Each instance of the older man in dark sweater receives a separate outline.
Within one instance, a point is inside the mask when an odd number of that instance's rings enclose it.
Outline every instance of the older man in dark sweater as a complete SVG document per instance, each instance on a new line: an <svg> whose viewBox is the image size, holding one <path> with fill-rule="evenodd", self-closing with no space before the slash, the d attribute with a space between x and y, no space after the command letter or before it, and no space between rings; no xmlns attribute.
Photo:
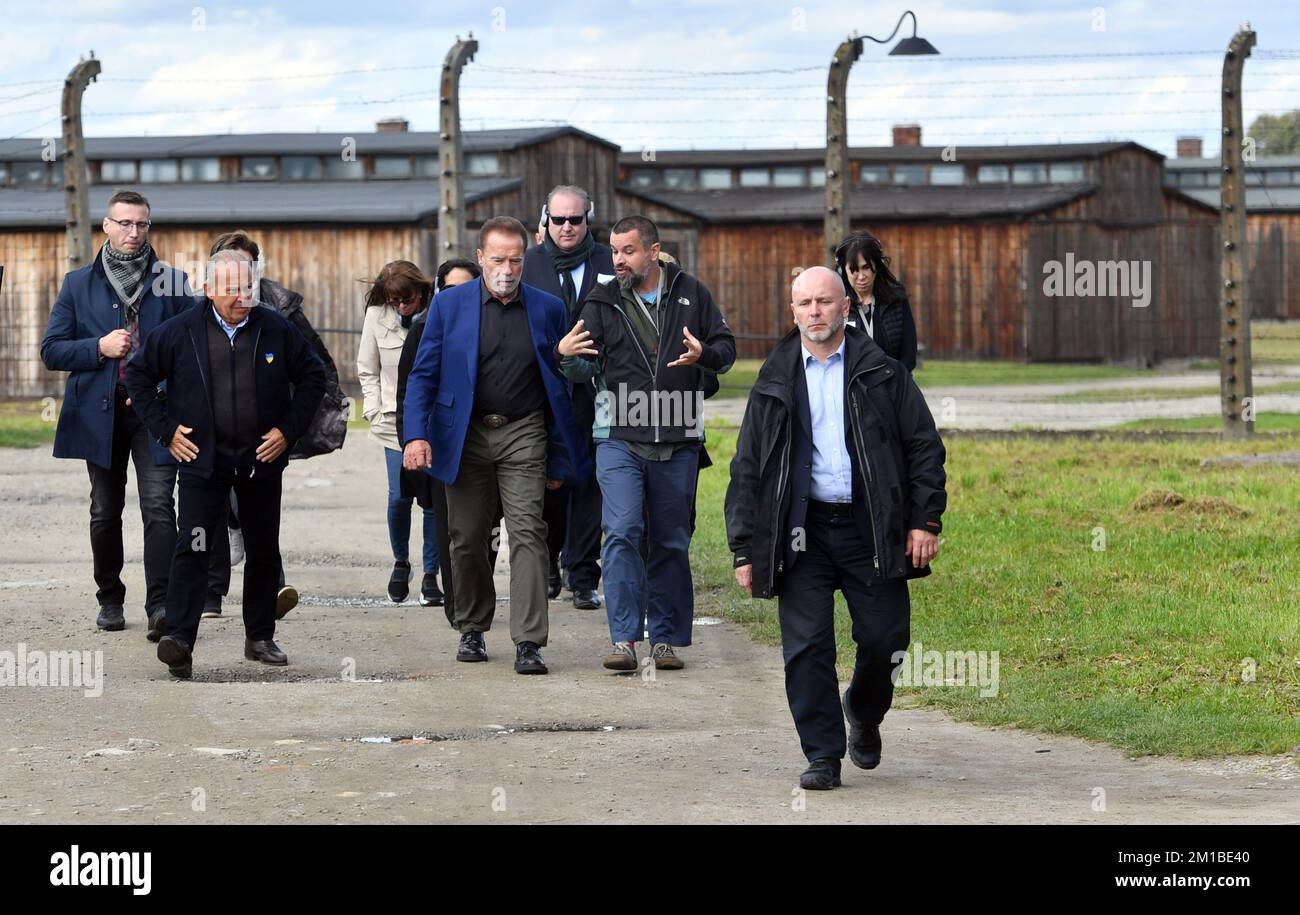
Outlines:
<svg viewBox="0 0 1300 915"><path fill-rule="evenodd" d="M126 381L136 411L152 433L180 464L178 530L158 654L174 677L189 678L207 584L210 547L233 488L241 508L246 554L243 599L246 658L278 666L289 662L274 641L279 550L281 476L292 446L307 430L326 389L325 368L301 334L274 310L254 307L252 262L242 251L220 251L208 264L205 295L197 307L161 325L145 340L140 355L127 366ZM156 396L157 385L166 380L168 395L165 403Z"/></svg>

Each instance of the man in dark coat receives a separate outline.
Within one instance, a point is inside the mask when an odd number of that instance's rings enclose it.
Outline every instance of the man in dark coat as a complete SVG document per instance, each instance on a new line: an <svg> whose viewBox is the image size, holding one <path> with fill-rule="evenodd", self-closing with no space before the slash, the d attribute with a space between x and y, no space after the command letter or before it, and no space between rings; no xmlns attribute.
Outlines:
<svg viewBox="0 0 1300 915"><path fill-rule="evenodd" d="M792 310L797 328L779 342L764 364L750 395L738 439L724 508L737 581L754 598L778 598L788 701L809 766L799 780L804 789L829 789L840 785L840 765L846 749L845 719L849 722L847 749L853 764L869 770L880 764L880 724L892 700L894 666L910 640L910 605L906 579L929 574L946 505L943 445L922 394L902 364L884 354L867 333L846 325L850 303L839 277L826 267L813 267L798 276L792 290ZM836 674L834 590L845 594L857 649L853 676L841 703Z"/></svg>
<svg viewBox="0 0 1300 915"><path fill-rule="evenodd" d="M188 679L208 582L209 549L233 489L239 501L246 554L243 595L246 658L278 666L289 662L274 641L279 547L281 479L291 448L307 430L326 389L324 368L300 333L274 310L253 306L253 265L242 251L221 251L209 260L203 297L196 307L163 324L147 337L140 353L127 368L127 386L139 416L180 465L178 526L158 655L175 677ZM169 386L165 405L154 392L163 381Z"/></svg>
<svg viewBox="0 0 1300 915"><path fill-rule="evenodd" d="M128 464L133 460L144 528L145 611L148 618L160 617L166 598L168 568L176 534L174 504L176 467L131 409L124 381L125 366L150 331L195 303L184 274L159 260L148 241L151 218L149 203L141 194L123 190L111 196L103 226L107 239L92 264L66 274L40 347L46 369L69 372L54 441L54 457L86 460L91 485L90 536L99 610L97 626L116 632L125 629L122 525Z"/></svg>
<svg viewBox="0 0 1300 915"><path fill-rule="evenodd" d="M559 297L565 302L569 327L576 322L582 303L597 284L614 278L614 268L611 247L595 242L590 230L594 209L587 191L575 186L559 185L550 192L543 210L544 243L527 250L522 281ZM600 578L601 492L594 475L581 484L568 485L547 494L548 547L551 559L549 597L558 597L561 589L559 565L564 565L577 609L598 609L602 603L597 591ZM591 436L595 417L595 388L591 381L572 384L574 416L586 443L591 461L595 462L595 444Z"/></svg>
<svg viewBox="0 0 1300 915"><path fill-rule="evenodd" d="M330 353L304 313L301 294L261 275L263 264L261 248L245 231L236 230L222 234L212 241L209 256L223 250L236 250L247 254L257 269L254 281L254 299L256 304L273 308L299 331L322 363L326 373L326 393L308 430L296 444L290 454L291 459L305 458L341 449L346 437L348 410L347 401L339 384L337 369ZM242 561L244 551L237 504L232 495L230 508L225 519L220 523L211 549L208 592L206 596L203 618L221 617L223 598L228 594L232 567ZM298 589L286 584L282 567L278 574L276 618L281 619L298 604Z"/></svg>

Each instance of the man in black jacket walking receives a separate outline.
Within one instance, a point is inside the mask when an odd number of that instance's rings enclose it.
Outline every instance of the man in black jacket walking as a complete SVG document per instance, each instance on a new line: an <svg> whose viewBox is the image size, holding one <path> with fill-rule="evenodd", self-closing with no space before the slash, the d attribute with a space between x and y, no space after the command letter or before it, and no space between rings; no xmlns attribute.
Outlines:
<svg viewBox="0 0 1300 915"><path fill-rule="evenodd" d="M596 284L614 278L614 269L611 247L594 242L590 225L595 212L587 191L574 185L558 185L549 194L542 214L546 233L541 244L526 251L522 282L545 290L565 300L569 327L577 321L581 305ZM561 589L557 559L563 562L577 609L598 609L601 603L597 590L600 578L601 504L600 487L593 475L580 484L568 484L555 491L547 491L544 515L548 525L548 544L551 560L549 597L558 597ZM593 464L596 456L592 433L595 389L591 381L571 384L575 421L584 435Z"/></svg>
<svg viewBox="0 0 1300 915"><path fill-rule="evenodd" d="M573 382L595 381L596 473L602 495L602 566L612 646L602 665L621 672L638 668L635 646L647 631L656 670L679 670L685 665L673 649L691 644L693 596L689 558L693 507L702 446L705 375L727 372L735 360L735 339L706 287L675 264L661 262L658 229L644 216L627 216L611 229L616 279L598 285L585 300L581 319L557 346L562 371ZM643 537L648 542L644 560L641 549Z"/></svg>
<svg viewBox="0 0 1300 915"><path fill-rule="evenodd" d="M777 598L785 664L787 698L809 767L799 779L803 789L828 789L838 786L846 743L844 721L849 720L848 752L855 765L869 770L879 765L881 749L879 726L892 700L894 653L907 650L910 638L910 608L907 579L929 574L946 503L945 450L923 396L900 363L885 355L866 333L846 325L849 303L839 276L825 267L813 267L797 276L791 292L795 329L780 341L764 363L750 396L738 438L724 510L737 581L752 597ZM841 704L836 673L834 590L846 596L857 650L853 676Z"/></svg>
<svg viewBox="0 0 1300 915"><path fill-rule="evenodd" d="M178 529L157 656L175 677L188 679L207 586L209 550L233 487L241 509L246 556L243 597L246 658L280 666L289 662L274 640L279 549L281 475L293 445L306 431L326 390L325 370L300 333L274 310L253 306L253 264L242 251L219 251L208 263L204 297L195 308L161 325L145 339L141 352L127 367L126 384L141 420L180 464ZM168 395L164 404L156 395L157 385L166 380Z"/></svg>

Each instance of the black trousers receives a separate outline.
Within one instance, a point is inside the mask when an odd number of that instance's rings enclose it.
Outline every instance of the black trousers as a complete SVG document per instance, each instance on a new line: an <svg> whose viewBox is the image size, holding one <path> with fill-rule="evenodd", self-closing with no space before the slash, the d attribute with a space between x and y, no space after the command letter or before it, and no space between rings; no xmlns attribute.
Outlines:
<svg viewBox="0 0 1300 915"><path fill-rule="evenodd" d="M254 640L270 639L274 636L278 573L280 568L279 537L282 473L259 464L236 472L233 468L218 466L207 480L192 474L180 473L178 527L167 595L167 632L195 645L208 585L210 548L217 540L219 520L227 510L232 489L238 500L246 553L243 594L243 617L247 638Z"/></svg>
<svg viewBox="0 0 1300 915"><path fill-rule="evenodd" d="M139 501L144 530L145 609L150 612L163 606L166 600L170 559L176 536L174 493L177 471L176 464L155 465L149 446L149 433L131 408L125 405L125 392L120 390L115 398L110 469L86 462L91 486L90 535L97 600L100 606L115 606L124 604L126 590L120 576L124 563L122 516L124 512L128 462L134 461Z"/></svg>
<svg viewBox="0 0 1300 915"><path fill-rule="evenodd" d="M599 563L601 547L602 521L602 502L599 484L594 473L587 480L579 484L567 485L559 491L567 495L562 563L568 571L568 583L572 590L597 590L601 575ZM588 440L589 455L593 468L595 464L595 444Z"/></svg>
<svg viewBox="0 0 1300 915"><path fill-rule="evenodd" d="M227 510L222 515L217 527L214 539L210 544L210 556L207 597L208 602L218 604L229 592L232 565L229 538L229 530L241 530L237 500L232 487ZM285 584L284 569L281 561L277 579L278 588L283 588Z"/></svg>
<svg viewBox="0 0 1300 915"><path fill-rule="evenodd" d="M846 733L836 670L834 591L841 590L848 605L857 650L852 678L847 693L853 712L865 725L880 724L893 699L893 653L907 650L910 639L910 603L906 579L886 580L875 577L872 545L864 542L855 520L845 509L832 510L810 501L805 531L805 547L778 586L778 611L782 638L787 698L804 754L810 760L821 758L842 759L846 752Z"/></svg>

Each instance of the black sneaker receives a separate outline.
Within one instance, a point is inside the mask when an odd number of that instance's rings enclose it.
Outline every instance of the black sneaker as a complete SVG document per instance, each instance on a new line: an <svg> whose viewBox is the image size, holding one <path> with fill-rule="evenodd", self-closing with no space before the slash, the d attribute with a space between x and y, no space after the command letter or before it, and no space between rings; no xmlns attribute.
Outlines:
<svg viewBox="0 0 1300 915"><path fill-rule="evenodd" d="M201 619L221 618L223 610L223 599L221 595L214 595L210 594L205 597L204 608L201 615Z"/></svg>
<svg viewBox="0 0 1300 915"><path fill-rule="evenodd" d="M121 631L125 629L124 608L120 605L107 605L101 607L96 622L98 628L107 631Z"/></svg>
<svg viewBox="0 0 1300 915"><path fill-rule="evenodd" d="M479 662L489 660L486 652L484 636L481 632L465 632L461 636L456 656L456 661L469 662Z"/></svg>
<svg viewBox="0 0 1300 915"><path fill-rule="evenodd" d="M811 761L809 767L800 775L799 786L807 790L828 790L841 786L840 773L841 765L840 760L828 758L819 758Z"/></svg>
<svg viewBox="0 0 1300 915"><path fill-rule="evenodd" d="M421 588L420 605L425 606L444 606L444 595L438 584L438 576L436 572L426 572L423 577Z"/></svg>
<svg viewBox="0 0 1300 915"><path fill-rule="evenodd" d="M848 691L846 690L843 697L844 714L849 725L848 742L848 752L851 760L856 767L869 770L876 768L881 761L882 741L878 726L865 726L852 711L848 699Z"/></svg>
<svg viewBox="0 0 1300 915"><path fill-rule="evenodd" d="M394 603L403 603L409 595L409 583L412 579L413 573L409 561L396 560L388 584L388 595Z"/></svg>
<svg viewBox="0 0 1300 915"><path fill-rule="evenodd" d="M557 562L552 561L549 572L547 599L556 599L561 593L563 586L560 569Z"/></svg>
<svg viewBox="0 0 1300 915"><path fill-rule="evenodd" d="M160 607L149 613L149 628L146 634L147 641L157 643L167 631L165 608Z"/></svg>
<svg viewBox="0 0 1300 915"><path fill-rule="evenodd" d="M548 669L540 654L539 646L535 643L528 641L524 641L517 644L517 655L514 667L517 674L548 674Z"/></svg>

